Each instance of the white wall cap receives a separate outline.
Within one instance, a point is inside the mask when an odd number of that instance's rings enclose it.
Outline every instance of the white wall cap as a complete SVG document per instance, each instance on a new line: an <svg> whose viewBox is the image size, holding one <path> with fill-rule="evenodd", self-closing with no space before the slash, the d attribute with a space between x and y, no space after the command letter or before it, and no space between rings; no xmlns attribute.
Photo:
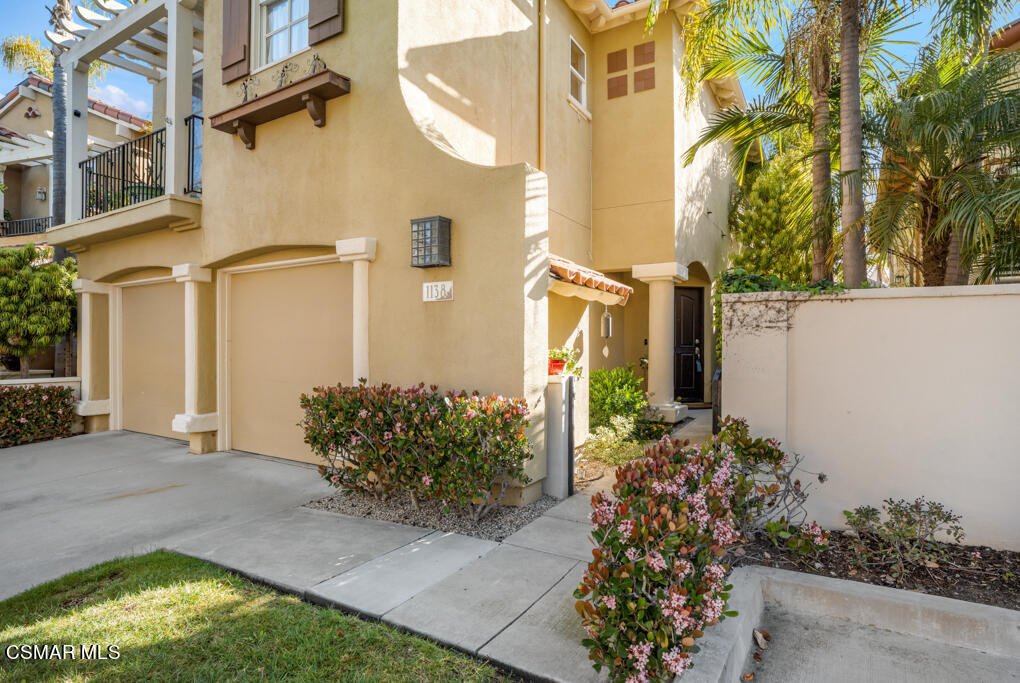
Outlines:
<svg viewBox="0 0 1020 683"><path fill-rule="evenodd" d="M671 280L675 282L681 282L688 279L688 271L687 267L679 263L673 262L667 262L663 263L645 264L634 265L632 268L632 276L636 279L646 282L666 280Z"/></svg>
<svg viewBox="0 0 1020 683"><path fill-rule="evenodd" d="M212 282L212 271L207 268L203 268L195 264L187 263L189 264L182 264L174 265L172 269L172 277L178 282L186 282L190 281L199 282Z"/></svg>
<svg viewBox="0 0 1020 683"><path fill-rule="evenodd" d="M106 283L97 283L89 279L77 278L72 283L72 288L76 293L101 294L109 294L112 286Z"/></svg>
<svg viewBox="0 0 1020 683"><path fill-rule="evenodd" d="M377 240L373 238L362 237L336 241L336 251L342 262L346 262L363 260L374 261L376 257Z"/></svg>

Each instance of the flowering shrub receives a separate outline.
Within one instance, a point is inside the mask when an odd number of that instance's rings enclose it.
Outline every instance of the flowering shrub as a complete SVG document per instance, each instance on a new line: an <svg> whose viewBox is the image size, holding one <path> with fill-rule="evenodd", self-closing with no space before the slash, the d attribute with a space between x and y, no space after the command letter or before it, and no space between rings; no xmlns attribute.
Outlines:
<svg viewBox="0 0 1020 683"><path fill-rule="evenodd" d="M702 447L688 447L686 442L663 439L649 449L647 458L636 460L618 469L612 497L598 492L592 499L593 538L598 546L574 597L588 638L583 641L597 670L607 665L613 680L646 681L683 673L691 664L690 654L697 651L694 640L702 636L704 628L724 618L729 586L723 584L727 569L720 561L728 547L739 540L731 505L735 491L734 454L731 445L709 441Z"/></svg>
<svg viewBox="0 0 1020 683"><path fill-rule="evenodd" d="M525 400L459 392L439 393L436 386L426 388L423 384L405 389L388 385L368 386L362 383L356 386L317 387L311 395L301 395L301 405L306 415L300 424L305 432L305 442L327 462L319 471L334 486L379 498L395 490L408 490L416 507L420 499L435 499L468 510L477 521L500 502L511 482L527 483L523 464L532 457L525 434L527 407Z"/></svg>
<svg viewBox="0 0 1020 683"><path fill-rule="evenodd" d="M0 448L70 436L74 415L74 401L73 392L70 388L58 386L33 386L13 385L0 388Z"/></svg>

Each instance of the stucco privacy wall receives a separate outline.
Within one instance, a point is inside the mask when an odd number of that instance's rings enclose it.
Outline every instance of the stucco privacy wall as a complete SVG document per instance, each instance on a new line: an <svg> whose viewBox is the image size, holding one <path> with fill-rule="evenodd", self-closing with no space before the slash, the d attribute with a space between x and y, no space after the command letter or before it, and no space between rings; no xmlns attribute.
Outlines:
<svg viewBox="0 0 1020 683"><path fill-rule="evenodd" d="M962 516L968 542L1020 550L1017 492L1020 488L1020 456L1015 419L1020 411L1020 364L1016 360L1016 341L1020 336L1020 284L974 287L912 288L856 290L844 295L812 297L791 293L724 295L723 414L746 417L755 433L779 438L786 450L802 454L806 471L827 473L829 481L812 489L807 512L828 528L843 526L842 511L864 504L879 506L885 497L913 499L919 495L942 502Z"/></svg>

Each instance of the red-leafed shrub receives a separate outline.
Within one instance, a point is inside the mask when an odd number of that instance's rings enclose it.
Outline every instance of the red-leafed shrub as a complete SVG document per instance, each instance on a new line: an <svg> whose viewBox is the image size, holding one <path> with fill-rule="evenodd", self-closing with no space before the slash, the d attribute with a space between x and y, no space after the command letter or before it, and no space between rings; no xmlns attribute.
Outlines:
<svg viewBox="0 0 1020 683"><path fill-rule="evenodd" d="M427 389L423 384L405 389L388 385L374 386L350 386L320 387L300 399L305 416L300 425L305 430L305 442L327 462L319 471L334 486L372 496L384 496L395 490L409 491L413 500L434 499L468 510L478 520L499 503L511 483L527 483L523 465L532 457L525 434L528 410L524 399L471 395L460 392L439 393L435 385Z"/></svg>
<svg viewBox="0 0 1020 683"><path fill-rule="evenodd" d="M583 641L597 670L608 666L612 680L657 680L684 672L690 665L696 639L703 635L703 629L723 618L729 587L723 584L728 569L720 562L728 547L739 540L732 509L735 481L733 448L718 442L709 442L703 447L688 447L686 442L663 439L647 450L647 456L618 469L612 497L600 492L592 498L595 547L592 560L576 593L577 608L589 637Z"/></svg>
<svg viewBox="0 0 1020 683"><path fill-rule="evenodd" d="M10 385L0 388L0 448L70 436L74 415L74 400L72 388L57 386L35 386Z"/></svg>

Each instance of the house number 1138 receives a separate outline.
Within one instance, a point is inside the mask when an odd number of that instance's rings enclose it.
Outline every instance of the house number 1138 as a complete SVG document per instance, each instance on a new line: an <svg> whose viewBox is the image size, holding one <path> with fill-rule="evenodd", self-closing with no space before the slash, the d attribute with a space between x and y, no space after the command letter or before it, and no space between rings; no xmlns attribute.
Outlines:
<svg viewBox="0 0 1020 683"><path fill-rule="evenodd" d="M442 282L431 282L423 283L423 302L449 301L453 300L453 281L444 281Z"/></svg>

